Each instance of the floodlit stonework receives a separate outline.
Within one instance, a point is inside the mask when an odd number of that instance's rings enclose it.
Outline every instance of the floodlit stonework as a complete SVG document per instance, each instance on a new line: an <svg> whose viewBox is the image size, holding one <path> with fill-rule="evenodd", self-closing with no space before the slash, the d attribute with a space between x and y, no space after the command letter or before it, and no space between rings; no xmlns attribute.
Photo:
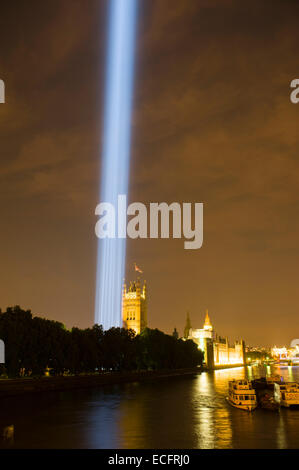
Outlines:
<svg viewBox="0 0 299 470"><path fill-rule="evenodd" d="M197 343L199 348L204 352L205 356L204 360L207 368L212 369L230 366L245 365L245 345L243 340L236 342L233 346L229 344L228 338L223 338L217 335L211 323L209 315L207 310L204 324L202 329L190 329L188 339L190 339Z"/></svg>
<svg viewBox="0 0 299 470"><path fill-rule="evenodd" d="M122 315L124 329L125 328L134 330L136 334L140 334L147 326L147 288L145 280L142 288L139 280L131 282L128 289L125 283L123 287L122 306Z"/></svg>

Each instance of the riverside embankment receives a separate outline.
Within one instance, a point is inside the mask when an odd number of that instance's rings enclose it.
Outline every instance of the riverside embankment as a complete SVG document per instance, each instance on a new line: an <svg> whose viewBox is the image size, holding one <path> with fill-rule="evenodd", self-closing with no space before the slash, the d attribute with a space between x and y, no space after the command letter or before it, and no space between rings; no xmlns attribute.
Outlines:
<svg viewBox="0 0 299 470"><path fill-rule="evenodd" d="M84 389L124 383L142 382L174 377L197 374L201 372L201 368L192 368L188 369L165 370L157 371L120 372L105 373L89 375L69 376L30 378L4 379L0 379L0 398L21 395L31 393L37 393L53 391L63 391L75 389Z"/></svg>

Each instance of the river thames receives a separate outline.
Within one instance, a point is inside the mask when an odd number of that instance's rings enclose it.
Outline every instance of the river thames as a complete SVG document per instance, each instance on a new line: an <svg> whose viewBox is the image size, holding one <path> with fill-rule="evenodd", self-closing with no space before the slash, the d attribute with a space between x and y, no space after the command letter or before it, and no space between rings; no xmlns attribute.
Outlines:
<svg viewBox="0 0 299 470"><path fill-rule="evenodd" d="M259 409L250 413L231 407L226 401L228 381L234 378L240 379L246 377L250 379L272 373L280 374L286 380L299 381L299 368L277 367L272 369L261 366L222 370L202 373L201 375L158 380L148 383L138 383L105 387L91 390L46 393L2 399L1 422L15 426L15 437L13 447L20 448L139 449L272 449L299 448L299 410L281 409L280 413Z"/></svg>

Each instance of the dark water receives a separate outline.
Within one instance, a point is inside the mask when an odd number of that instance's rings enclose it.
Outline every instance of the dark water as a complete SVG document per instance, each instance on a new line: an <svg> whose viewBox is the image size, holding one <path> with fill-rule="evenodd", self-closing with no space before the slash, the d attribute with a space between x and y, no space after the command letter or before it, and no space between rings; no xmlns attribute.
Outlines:
<svg viewBox="0 0 299 470"><path fill-rule="evenodd" d="M299 368L277 368L273 371L266 367L256 368L252 367L217 371L192 377L175 378L148 383L122 385L96 390L65 392L57 392L2 400L1 409L0 424L14 424L15 430L14 447L19 448L124 448L174 449L255 448L299 448L299 410L282 409L280 413L258 409L251 414L231 407L226 401L228 382L231 378L256 377L274 372L284 376L286 380L299 380Z"/></svg>

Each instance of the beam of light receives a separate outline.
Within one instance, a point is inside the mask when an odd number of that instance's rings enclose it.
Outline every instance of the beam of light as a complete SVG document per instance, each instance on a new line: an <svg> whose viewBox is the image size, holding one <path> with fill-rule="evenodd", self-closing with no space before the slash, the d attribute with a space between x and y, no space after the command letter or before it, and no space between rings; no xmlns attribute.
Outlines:
<svg viewBox="0 0 299 470"><path fill-rule="evenodd" d="M109 0L110 8L110 15L106 85L106 95L103 144L101 194L101 201L112 203L117 210L118 194L127 195L128 191L131 135L131 123L133 88L137 5L137 0ZM97 267L95 322L102 325L105 330L114 327L122 326L121 303L122 299L122 283L125 271L126 242L125 238L99 240Z"/></svg>

